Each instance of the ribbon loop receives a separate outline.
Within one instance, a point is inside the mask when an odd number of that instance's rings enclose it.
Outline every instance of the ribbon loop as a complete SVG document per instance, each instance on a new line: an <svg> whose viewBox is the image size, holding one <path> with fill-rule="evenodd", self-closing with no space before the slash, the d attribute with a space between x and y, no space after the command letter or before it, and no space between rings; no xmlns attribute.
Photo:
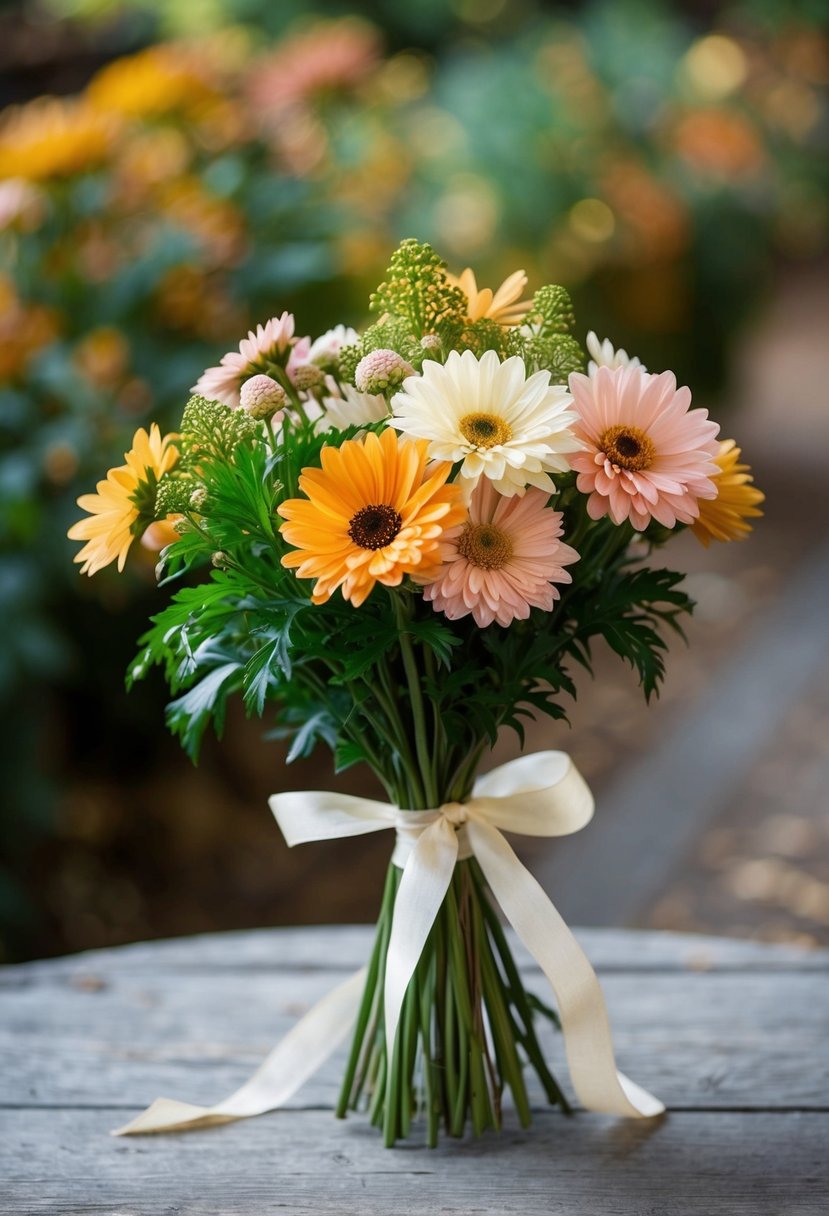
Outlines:
<svg viewBox="0 0 829 1216"><path fill-rule="evenodd" d="M556 995L571 1078L578 1097L587 1109L628 1117L652 1117L665 1111L662 1103L616 1070L606 1005L596 975L560 914L504 838L502 830L535 837L563 836L578 831L591 820L594 803L589 788L566 753L550 751L521 757L479 778L468 801L424 811L403 811L373 800L323 791L275 794L268 801L289 846L314 840L339 839L395 827L398 835L392 861L402 869L387 952L384 1000L387 1051L392 1052L406 990L447 892L457 860L474 854L503 912L548 979ZM217 1107L203 1108L161 1099L116 1134L170 1130L262 1114L286 1102L347 1035L355 1019L364 970L326 997L295 1026L246 1085Z"/></svg>

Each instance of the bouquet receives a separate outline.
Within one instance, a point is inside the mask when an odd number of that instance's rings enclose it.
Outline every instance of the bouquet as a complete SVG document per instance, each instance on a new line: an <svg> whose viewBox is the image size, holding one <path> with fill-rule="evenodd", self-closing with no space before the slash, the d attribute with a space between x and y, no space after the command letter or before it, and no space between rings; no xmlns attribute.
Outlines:
<svg viewBox="0 0 829 1216"><path fill-rule="evenodd" d="M327 743L339 769L368 764L388 802L317 792L274 795L271 805L289 844L394 828L397 834L368 967L309 1013L238 1094L210 1109L161 1100L124 1130L147 1131L251 1115L278 1106L354 1026L337 1114L363 1107L391 1146L421 1117L427 1141L500 1127L505 1090L523 1126L531 1122L525 1071L534 1070L550 1102L568 1111L568 1099L544 1060L537 1033L539 1017L562 1027L573 1088L584 1107L635 1117L657 1114L663 1105L616 1071L604 1001L595 976L564 922L509 846L501 831L553 837L580 829L593 813L590 792L564 753L543 751L479 776L502 727L522 734L526 717L564 718L575 663L590 670L592 643L601 636L637 673L648 698L663 677L667 632L692 608L678 574L655 562L656 551L689 526L704 544L744 537L762 499L737 448L667 371L657 374L589 333L587 370L566 290L548 285L523 301L526 275L517 271L496 291L479 289L471 270L455 279L429 245L404 240L370 302L377 319L362 335L341 325L312 342L297 336L292 315L273 317L200 377L176 435L139 430L125 461L78 502L87 514L68 534L86 543L75 558L90 575L113 561L122 569L134 539L163 522L174 538L161 552L157 580L176 589L143 638L129 681L160 664L173 693L167 723L194 759L209 722L220 735L229 697L240 694L249 714L275 713L277 732L291 738L288 761ZM556 1011L525 991L498 914L497 902L554 986Z"/></svg>

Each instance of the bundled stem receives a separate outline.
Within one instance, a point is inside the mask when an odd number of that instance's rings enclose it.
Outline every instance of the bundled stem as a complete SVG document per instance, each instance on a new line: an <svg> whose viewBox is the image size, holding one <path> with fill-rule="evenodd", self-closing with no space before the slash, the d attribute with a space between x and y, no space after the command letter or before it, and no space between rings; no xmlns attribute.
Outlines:
<svg viewBox="0 0 829 1216"><path fill-rule="evenodd" d="M372 1122L382 1129L387 1148L409 1135L413 1119L422 1118L428 1146L436 1146L441 1124L446 1134L459 1138L470 1125L475 1134L501 1127L503 1094L509 1089L521 1126L529 1126L531 1113L523 1071L526 1062L536 1071L549 1101L569 1112L567 1102L545 1064L533 1025L534 1012L476 862L472 859L460 861L405 996L392 1059L385 1038L383 999L386 954L401 870L392 864L389 868L363 999L336 1111L343 1118L349 1109L367 1109Z"/></svg>

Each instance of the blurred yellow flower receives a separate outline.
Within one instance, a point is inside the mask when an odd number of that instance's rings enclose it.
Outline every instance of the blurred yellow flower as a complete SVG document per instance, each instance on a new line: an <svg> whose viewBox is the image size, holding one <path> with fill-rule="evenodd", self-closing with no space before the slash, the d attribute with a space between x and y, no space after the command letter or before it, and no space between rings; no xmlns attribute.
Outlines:
<svg viewBox="0 0 829 1216"><path fill-rule="evenodd" d="M142 427L136 431L131 449L125 455L125 464L108 472L106 479L98 482L95 494L82 495L76 502L89 515L71 526L67 534L70 539L87 541L73 560L82 564L81 573L91 575L116 560L119 572L123 570L128 552L136 536L141 535L154 520L155 494L158 479L176 464L179 457L173 434L162 438L158 425L152 423L149 434Z"/></svg>
<svg viewBox="0 0 829 1216"><path fill-rule="evenodd" d="M232 201L219 198L207 192L197 177L188 175L173 180L159 192L158 202L161 211L199 242L208 268L235 264L245 252L245 233L244 218Z"/></svg>
<svg viewBox="0 0 829 1216"><path fill-rule="evenodd" d="M760 517L764 513L758 508L766 496L754 486L749 466L740 462L741 450L733 440L721 441L715 460L721 471L714 479L718 494L715 500L699 500L699 517L692 525L692 530L699 541L707 548L713 539L724 542L743 539L752 531L752 525L747 522L748 518Z"/></svg>
<svg viewBox="0 0 829 1216"><path fill-rule="evenodd" d="M459 276L447 275L449 281L460 288L466 296L468 303L467 316L470 323L486 317L508 328L521 324L532 306L532 301L521 301L521 296L528 282L526 273L522 270L518 270L508 277L495 292L488 288L478 288L474 272L468 267Z"/></svg>
<svg viewBox="0 0 829 1216"><path fill-rule="evenodd" d="M112 144L116 126L111 115L98 112L83 101L44 97L22 106L8 109L0 122L0 179L17 178L29 181L42 181L55 177L69 176L97 166L106 158Z"/></svg>
<svg viewBox="0 0 829 1216"><path fill-rule="evenodd" d="M101 389L112 388L120 382L126 370L129 359L129 346L126 339L119 329L109 326L101 326L89 331L76 347L74 354L74 362L81 374L92 384Z"/></svg>
<svg viewBox="0 0 829 1216"><path fill-rule="evenodd" d="M159 187L177 178L188 170L193 154L192 148L182 130L169 126L135 131L119 146L114 166L117 184L115 199L125 210L146 206L147 196Z"/></svg>
<svg viewBox="0 0 829 1216"><path fill-rule="evenodd" d="M91 106L105 113L116 113L131 118L158 117L180 111L191 114L218 95L200 70L193 50L171 44L163 44L148 48L136 54L118 59L102 68L87 86L86 97Z"/></svg>

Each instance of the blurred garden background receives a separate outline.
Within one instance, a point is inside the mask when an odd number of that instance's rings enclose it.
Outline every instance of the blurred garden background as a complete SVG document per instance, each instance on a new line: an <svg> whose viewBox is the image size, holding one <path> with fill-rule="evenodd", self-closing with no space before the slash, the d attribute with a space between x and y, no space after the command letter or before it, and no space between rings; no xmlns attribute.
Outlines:
<svg viewBox="0 0 829 1216"><path fill-rule="evenodd" d="M596 822L575 842L534 849L533 863L564 914L582 923L633 924L829 944L829 496L825 465L829 448L829 6L825 0L748 0L701 4L622 0L547 5L528 0L377 0L355 4L272 0L35 0L0 4L0 747L0 960L10 961L159 936L258 925L374 918L389 842L366 839L287 852L265 804L274 789L339 785L326 755L285 768L285 750L240 713L229 721L222 746L209 739L197 770L164 732L161 678L126 695L122 675L159 593L149 548L118 575L80 578L65 531L78 515L74 500L119 460L137 426L154 419L170 430L195 380L254 325L288 308L312 338L339 322L360 325L394 244L407 235L432 241L456 272L470 264L490 287L521 266L533 287L562 282L574 297L580 339L592 327L657 370L670 367L739 439L767 497L766 514L746 544L705 550L685 535L677 557L698 602L689 650L676 643L663 701L646 710L629 672L601 659L596 683L582 682L570 729L538 725L529 746L570 749L600 797Z"/></svg>

